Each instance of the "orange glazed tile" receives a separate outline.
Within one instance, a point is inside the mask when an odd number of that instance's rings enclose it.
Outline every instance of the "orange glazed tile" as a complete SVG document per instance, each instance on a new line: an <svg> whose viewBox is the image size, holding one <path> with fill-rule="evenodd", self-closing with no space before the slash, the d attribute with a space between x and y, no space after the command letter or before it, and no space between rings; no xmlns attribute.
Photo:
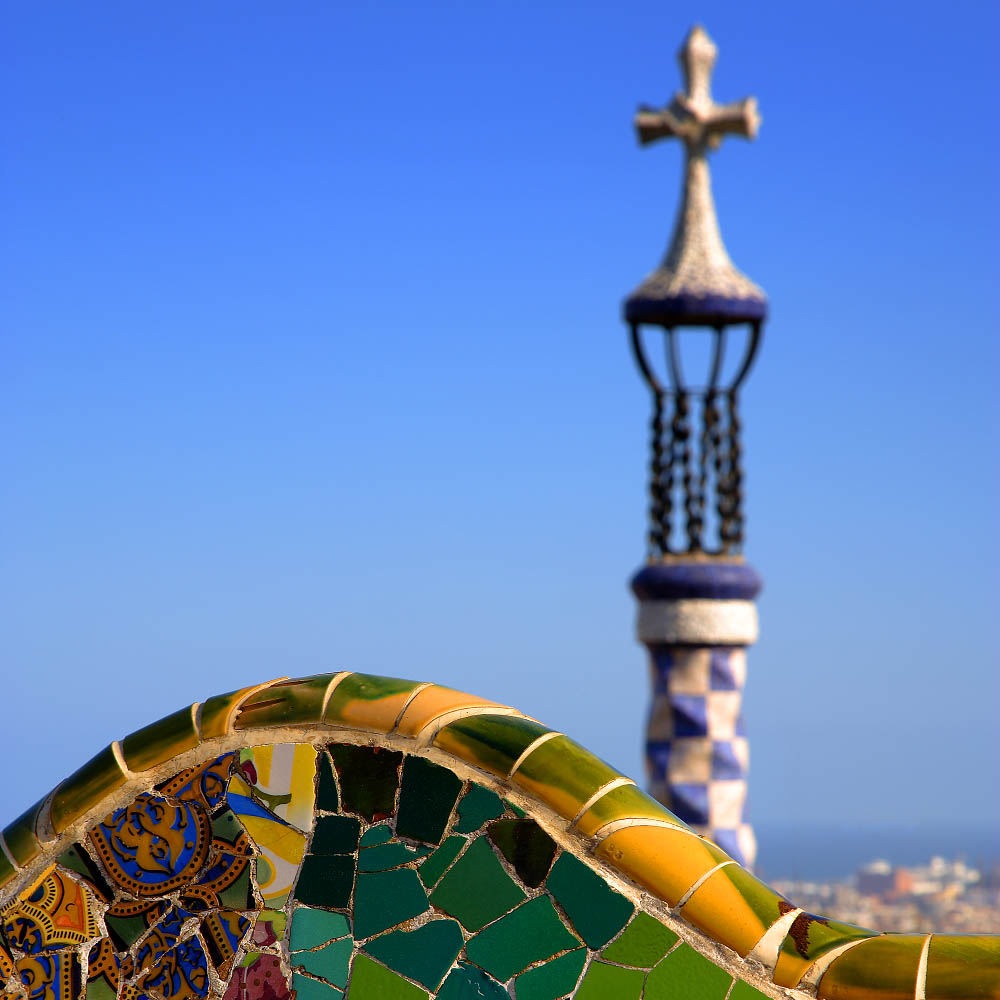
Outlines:
<svg viewBox="0 0 1000 1000"><path fill-rule="evenodd" d="M922 934L895 934L876 937L862 942L834 959L821 978L817 992L817 1000L914 1000L919 963L926 936Z"/></svg>
<svg viewBox="0 0 1000 1000"><path fill-rule="evenodd" d="M792 910L794 906L738 865L733 864L718 870L699 887L681 909L681 916L745 958L764 934L781 915Z"/></svg>
<svg viewBox="0 0 1000 1000"><path fill-rule="evenodd" d="M436 719L451 712L479 707L502 708L506 707L491 701L435 684L419 692L406 708L397 725L397 733L408 736L417 736L422 730Z"/></svg>
<svg viewBox="0 0 1000 1000"><path fill-rule="evenodd" d="M933 935L930 942L925 985L925 1000L1000 1000L1000 935Z"/></svg>
<svg viewBox="0 0 1000 1000"><path fill-rule="evenodd" d="M723 851L710 842L694 834L667 827L637 825L618 830L603 840L594 851L596 856L608 861L616 868L674 907L696 881L720 863L731 860Z"/></svg>
<svg viewBox="0 0 1000 1000"><path fill-rule="evenodd" d="M357 673L353 673L342 679L333 692L324 715L324 721L328 724L341 724L386 733L391 732L401 712L415 691L422 685L418 682Z"/></svg>
<svg viewBox="0 0 1000 1000"><path fill-rule="evenodd" d="M653 819L671 823L686 830L686 825L658 802L633 784L615 787L595 802L580 818L576 825L580 832L586 836L590 836L609 823L626 819Z"/></svg>

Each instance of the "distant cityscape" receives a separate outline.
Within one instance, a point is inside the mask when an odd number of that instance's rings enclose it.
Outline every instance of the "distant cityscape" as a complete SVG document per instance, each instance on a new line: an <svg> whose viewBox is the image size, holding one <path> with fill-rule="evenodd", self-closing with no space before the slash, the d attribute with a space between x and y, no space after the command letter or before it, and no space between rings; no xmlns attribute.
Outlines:
<svg viewBox="0 0 1000 1000"><path fill-rule="evenodd" d="M1000 861L993 861L985 871L972 867L961 859L950 860L934 856L924 865L902 867L882 859L865 864L847 880L826 882L775 879L771 883L775 889L806 910L840 921L880 931L969 933L973 932L1000 933Z"/></svg>

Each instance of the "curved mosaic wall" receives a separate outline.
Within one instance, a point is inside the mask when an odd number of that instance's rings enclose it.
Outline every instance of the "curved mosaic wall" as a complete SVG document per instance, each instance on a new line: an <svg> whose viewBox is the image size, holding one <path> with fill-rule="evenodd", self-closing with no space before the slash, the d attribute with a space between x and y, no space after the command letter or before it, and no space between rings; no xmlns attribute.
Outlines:
<svg viewBox="0 0 1000 1000"><path fill-rule="evenodd" d="M110 746L3 831L0 865L0 977L10 1000L341 1000L455 1000L514 997L518 1000L748 1000L756 996L937 1000L1000 996L1000 937L879 934L806 914L760 882L612 769L569 739L508 708L441 687L356 674L340 674L264 684L193 705Z"/></svg>

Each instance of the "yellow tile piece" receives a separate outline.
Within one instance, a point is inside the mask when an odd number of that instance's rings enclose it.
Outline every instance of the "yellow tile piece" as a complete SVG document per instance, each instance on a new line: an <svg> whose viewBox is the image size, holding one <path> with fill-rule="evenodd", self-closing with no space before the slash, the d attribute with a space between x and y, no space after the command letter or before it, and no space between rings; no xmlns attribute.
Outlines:
<svg viewBox="0 0 1000 1000"><path fill-rule="evenodd" d="M698 879L722 862L731 859L714 844L694 834L678 829L656 826L633 826L616 831L604 839L594 850L596 856L608 861L617 869L652 892L673 907Z"/></svg>
<svg viewBox="0 0 1000 1000"><path fill-rule="evenodd" d="M633 784L614 788L595 802L580 818L576 825L580 832L586 836L590 836L609 823L626 819L652 819L670 823L680 828L687 828L685 824L659 803Z"/></svg>
<svg viewBox="0 0 1000 1000"><path fill-rule="evenodd" d="M728 946L745 958L768 929L784 914L792 910L794 906L744 869L734 864L718 870L699 886L681 909L681 916L716 940Z"/></svg>
<svg viewBox="0 0 1000 1000"><path fill-rule="evenodd" d="M419 692L406 708L397 725L397 733L408 736L416 736L426 727L440 717L459 710L472 709L483 706L492 708L505 707L494 702L442 686L433 685Z"/></svg>
<svg viewBox="0 0 1000 1000"><path fill-rule="evenodd" d="M254 797L265 803L281 819L302 831L311 829L315 800L316 748L310 744L298 743L284 743L252 747L239 753L241 766L250 761L257 779L253 786Z"/></svg>
<svg viewBox="0 0 1000 1000"><path fill-rule="evenodd" d="M603 785L622 776L619 772L563 734L545 741L529 753L511 777L514 783L543 801L566 819L574 820L582 807Z"/></svg>
<svg viewBox="0 0 1000 1000"><path fill-rule="evenodd" d="M925 1000L1000 1000L1000 935L934 935L930 941L925 984Z"/></svg>
<svg viewBox="0 0 1000 1000"><path fill-rule="evenodd" d="M324 715L324 722L333 725L340 724L387 734L392 731L400 714L415 691L422 685L418 682L358 673L353 673L341 680L333 692Z"/></svg>
<svg viewBox="0 0 1000 1000"><path fill-rule="evenodd" d="M834 959L821 978L817 990L817 1000L914 1000L918 968L926 935L906 934L893 934L867 939Z"/></svg>
<svg viewBox="0 0 1000 1000"><path fill-rule="evenodd" d="M242 701L256 692L288 679L286 676L266 683L251 686L209 698L202 704L200 712L200 736L204 740L228 735L232 730L232 724Z"/></svg>

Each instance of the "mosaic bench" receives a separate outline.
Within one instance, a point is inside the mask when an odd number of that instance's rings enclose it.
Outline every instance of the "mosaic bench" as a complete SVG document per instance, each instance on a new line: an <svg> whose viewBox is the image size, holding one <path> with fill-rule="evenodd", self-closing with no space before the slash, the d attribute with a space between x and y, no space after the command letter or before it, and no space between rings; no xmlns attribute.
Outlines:
<svg viewBox="0 0 1000 1000"><path fill-rule="evenodd" d="M941 1000L1000 996L1000 936L879 934L804 912L763 884L615 771L571 740L510 708L439 686L348 672L261 684L192 705L110 745L4 830L0 844L0 965L4 1000L200 1000L209 996L235 1000L455 1000L514 997L518 1000L747 1000L761 996Z"/></svg>

